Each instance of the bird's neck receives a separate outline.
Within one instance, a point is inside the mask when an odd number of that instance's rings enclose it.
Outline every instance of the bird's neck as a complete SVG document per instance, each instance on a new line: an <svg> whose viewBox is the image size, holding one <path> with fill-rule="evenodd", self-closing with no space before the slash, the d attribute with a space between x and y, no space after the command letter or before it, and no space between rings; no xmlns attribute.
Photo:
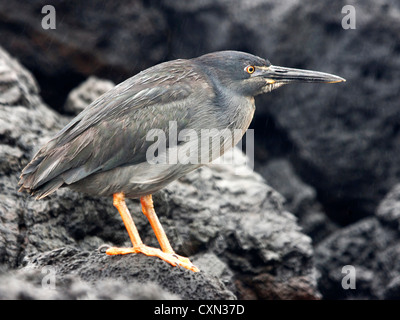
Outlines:
<svg viewBox="0 0 400 320"><path fill-rule="evenodd" d="M242 130L242 134L244 134L248 128L253 118L255 110L255 102L254 97L250 97L240 96L234 94L228 95L224 98L224 107L226 110L220 120L224 127L234 130L234 129L238 129Z"/></svg>

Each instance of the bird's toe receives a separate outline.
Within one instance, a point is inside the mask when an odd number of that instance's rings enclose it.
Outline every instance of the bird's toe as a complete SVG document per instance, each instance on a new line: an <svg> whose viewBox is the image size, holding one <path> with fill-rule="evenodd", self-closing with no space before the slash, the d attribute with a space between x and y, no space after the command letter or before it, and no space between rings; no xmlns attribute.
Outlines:
<svg viewBox="0 0 400 320"><path fill-rule="evenodd" d="M188 258L180 256L175 253L168 253L164 252L157 248L150 247L145 245L134 246L136 247L124 248L114 247L110 247L104 252L108 255L122 255L134 253L140 253L144 254L148 256L155 256L167 262L173 266L180 266L186 269L190 270L194 272L198 272L199 270Z"/></svg>

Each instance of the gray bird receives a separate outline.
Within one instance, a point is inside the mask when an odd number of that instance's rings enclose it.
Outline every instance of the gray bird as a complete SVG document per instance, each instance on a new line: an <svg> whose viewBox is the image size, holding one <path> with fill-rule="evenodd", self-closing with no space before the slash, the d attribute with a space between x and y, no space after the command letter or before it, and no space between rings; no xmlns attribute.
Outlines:
<svg viewBox="0 0 400 320"><path fill-rule="evenodd" d="M186 60L180 59L159 64L143 71L116 86L91 103L40 150L23 170L19 181L20 191L25 190L38 199L42 199L62 187L68 187L74 190L98 196L113 196L113 203L119 212L126 227L132 244L131 248L108 248L106 253L110 255L137 253L159 257L174 266L178 265L193 271L199 271L187 258L177 255L172 248L154 210L151 195L179 177L213 160L235 145L249 127L255 111L254 96L265 93L291 82L308 82L333 83L346 81L340 77L326 73L274 66L269 61L247 53L232 51L221 51ZM125 203L125 198L140 198L143 213L148 218L162 250L144 245ZM198 139L175 139L173 132L184 132ZM184 161L177 161L191 152L191 156ZM205 138L200 134L206 130L211 133ZM220 139L221 131L226 139ZM240 134L225 134L233 131Z"/></svg>

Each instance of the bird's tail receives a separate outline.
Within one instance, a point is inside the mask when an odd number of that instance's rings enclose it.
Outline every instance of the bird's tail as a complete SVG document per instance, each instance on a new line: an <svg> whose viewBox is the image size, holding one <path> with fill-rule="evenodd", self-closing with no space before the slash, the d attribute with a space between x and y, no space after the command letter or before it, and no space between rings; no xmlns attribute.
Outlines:
<svg viewBox="0 0 400 320"><path fill-rule="evenodd" d="M63 180L60 176L49 180L45 179L45 173L51 171L51 168L48 167L43 170L43 166L45 165L46 156L42 154L44 150L40 150L36 156L32 160L22 171L18 185L20 186L18 191L21 192L25 191L36 197L36 199L41 199L49 195L54 192L64 184Z"/></svg>

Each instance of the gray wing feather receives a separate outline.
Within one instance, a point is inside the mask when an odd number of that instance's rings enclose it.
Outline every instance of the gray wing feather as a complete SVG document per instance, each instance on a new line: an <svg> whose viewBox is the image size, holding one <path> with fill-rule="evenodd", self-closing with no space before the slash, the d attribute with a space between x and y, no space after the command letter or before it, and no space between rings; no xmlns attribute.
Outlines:
<svg viewBox="0 0 400 320"><path fill-rule="evenodd" d="M40 150L22 172L20 182L21 190L25 189L39 197L46 196L64 184L71 184L84 178L94 173L105 171L121 166L134 165L145 161L145 151L154 142L146 140L146 133L153 128L162 129L168 138L169 121L177 121L180 130L190 124L192 113L186 99L195 91L199 75L183 60L170 61L170 70L167 74L159 65L149 69L125 81L98 98L81 113L77 116Z"/></svg>

